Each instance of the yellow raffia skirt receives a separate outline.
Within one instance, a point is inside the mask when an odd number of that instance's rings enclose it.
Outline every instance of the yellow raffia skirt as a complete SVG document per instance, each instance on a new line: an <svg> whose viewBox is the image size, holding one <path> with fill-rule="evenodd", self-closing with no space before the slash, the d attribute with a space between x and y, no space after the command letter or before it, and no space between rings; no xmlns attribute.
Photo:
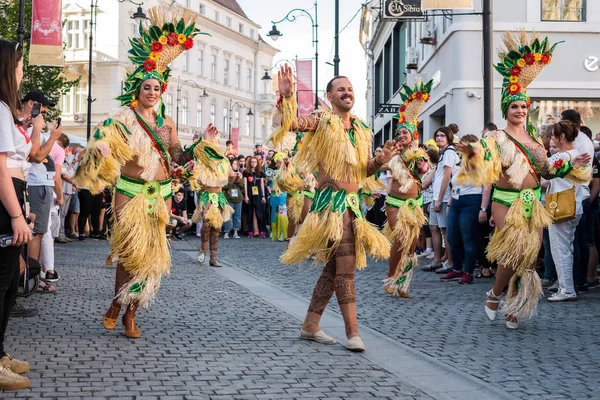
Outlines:
<svg viewBox="0 0 600 400"><path fill-rule="evenodd" d="M198 223L204 219L212 227L220 230L224 222L229 221L234 211L233 209L228 203L223 193L211 193L207 191L201 191L198 196L198 205L192 217L192 222Z"/></svg>
<svg viewBox="0 0 600 400"><path fill-rule="evenodd" d="M509 283L509 288L503 308L503 314L512 316L518 319L527 319L532 317L535 313L539 299L543 294L540 278L531 266L536 260L541 244L539 231L552 223L552 219L539 200L542 196L539 188L522 190L499 188L495 187L492 201L510 207L505 218L505 227L500 230L496 229L486 250L488 259L493 262L516 271Z"/></svg>
<svg viewBox="0 0 600 400"><path fill-rule="evenodd" d="M372 225L364 219L360 210L360 201L358 193L348 193L344 190L335 191L330 186L324 189L316 191L311 208L295 238L280 258L283 263L288 264L300 263L314 257L315 261L324 264L331 259L341 241L344 230L344 213L349 210L353 215L352 228L355 236L356 264L357 269L364 269L367 264L366 255L376 259L388 259L390 252L390 241Z"/></svg>
<svg viewBox="0 0 600 400"><path fill-rule="evenodd" d="M126 306L134 304L147 308L159 289L162 276L169 274L171 266L171 257L166 236L166 227L169 220L169 214L164 200L171 198L171 180L160 182L155 181L144 182L121 176L114 190L131 198L113 216L113 226L110 238L112 256L117 259L131 278L122 285L116 296L117 301L122 305ZM115 205L113 197L113 210Z"/></svg>
<svg viewBox="0 0 600 400"><path fill-rule="evenodd" d="M391 243L402 243L398 251L402 253L393 275L384 280L384 287L388 293L398 296L404 294L408 294L413 272L417 265L417 258L410 254L413 244L418 238L421 228L427 223L427 219L423 212L423 201L421 196L416 199L402 199L388 194L385 204L398 209L395 226L390 226L388 221L384 227L384 233Z"/></svg>

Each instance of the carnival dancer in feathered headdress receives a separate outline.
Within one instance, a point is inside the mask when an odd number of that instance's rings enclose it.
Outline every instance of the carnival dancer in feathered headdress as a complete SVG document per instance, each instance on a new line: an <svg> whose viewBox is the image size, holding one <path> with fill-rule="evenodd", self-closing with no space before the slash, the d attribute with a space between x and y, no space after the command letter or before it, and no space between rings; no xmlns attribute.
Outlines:
<svg viewBox="0 0 600 400"><path fill-rule="evenodd" d="M331 345L336 341L319 329L320 318L331 297L335 291L345 323L347 338L346 347L353 351L364 351L364 345L359 337L355 301L354 270L365 268L367 254L375 258L388 258L390 242L362 216L359 192L360 184L390 159L393 154L392 142L388 142L379 156L371 160L372 133L369 127L351 113L354 102L354 92L351 84L346 77L336 77L327 84L326 96L332 105L332 111L320 109L305 117L296 117L297 107L293 91L293 78L291 68L286 64L278 74L279 90L282 97L278 107L283 116L281 125L270 138L275 143L280 142L287 132L307 132L302 139L302 145L293 161L300 172L311 173L318 170L318 186L311 208L295 238L281 257L282 263L295 264L311 258L326 265L317 284L300 334L301 338Z"/></svg>
<svg viewBox="0 0 600 400"><path fill-rule="evenodd" d="M384 289L390 294L402 297L409 297L409 289L413 271L417 265L417 260L414 255L420 230L427 221L423 211L423 201L421 195L421 178L429 169L428 157L425 151L418 146L418 117L424 105L429 99L433 81L417 84L412 88L403 84L400 94L404 102L397 117L399 122L396 128L396 143L399 153L388 162L387 167L391 174L392 179L385 205L387 221L383 231L392 243L389 265L389 269L384 282Z"/></svg>
<svg viewBox="0 0 600 400"><path fill-rule="evenodd" d="M564 152L564 162L558 168L549 163L545 150L529 121L528 115L530 100L526 92L528 87L545 66L550 64L556 44L551 46L547 38L541 41L534 35L521 31L514 33L507 32L504 36L505 48L498 53L501 61L495 68L504 77L501 104L502 114L507 122L506 129L492 132L477 144L461 144L456 148L464 154L456 180L458 184L495 184L492 200L492 217L495 221L496 229L487 249L487 258L499 264L494 287L487 294L485 309L487 317L491 320L495 320L503 289L509 284L509 288L504 304L503 311L506 317L506 328L518 329L518 320L530 318L535 312L542 290L540 279L534 268L541 242L542 229L552 223L552 219L540 201L541 197L540 179L566 178L576 184L589 181L590 173L586 165L590 160L589 156L581 155L571 158Z"/></svg>
<svg viewBox="0 0 600 400"><path fill-rule="evenodd" d="M117 98L123 106L110 114L108 118L97 126L87 147L75 178L77 186L89 188L92 193L97 193L116 183L113 207L115 211L111 239L111 253L118 262L116 274L115 296L103 319L104 328L114 329L122 305L127 308L122 319L127 337L136 338L141 334L134 321L137 306L147 307L159 289L161 277L170 271L171 259L165 233L168 221L172 190L171 185L171 159L183 166L193 157L182 150L172 118L166 115L161 96L166 89L170 71L167 66L179 55L193 46L195 36L201 33L195 26L195 14L176 8L154 8L149 11L150 23L140 24L140 36L130 40L131 46L130 57L135 69L127 75L124 93ZM218 132L210 125L204 135L211 140Z"/></svg>

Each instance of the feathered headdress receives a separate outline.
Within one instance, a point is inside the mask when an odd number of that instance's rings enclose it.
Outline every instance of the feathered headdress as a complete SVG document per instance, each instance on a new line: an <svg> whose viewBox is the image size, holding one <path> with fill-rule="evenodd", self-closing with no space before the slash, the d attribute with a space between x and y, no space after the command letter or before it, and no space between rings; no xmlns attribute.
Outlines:
<svg viewBox="0 0 600 400"><path fill-rule="evenodd" d="M404 84L399 92L403 103L399 110L400 112L393 117L398 118L398 124L396 128L396 133L400 128L405 128L413 134L413 139L418 140L418 132L417 128L418 122L418 117L425 103L429 101L431 88L433 84L433 79L428 82L426 83L418 83L412 88Z"/></svg>
<svg viewBox="0 0 600 400"><path fill-rule="evenodd" d="M170 73L169 64L185 51L191 49L194 44L193 38L197 35L202 34L209 35L195 27L196 14L186 9L180 8L153 7L149 11L149 23L140 22L139 31L140 37L130 39L131 48L129 52L131 61L134 65L134 70L127 74L124 86L123 94L115 98L124 106L137 107L138 101L139 89L144 81L148 79L157 79L161 84L163 94L166 90ZM161 97L158 113L158 125L162 127L164 120L165 107Z"/></svg>
<svg viewBox="0 0 600 400"><path fill-rule="evenodd" d="M503 85L501 97L501 106L502 116L506 118L509 106L512 102L520 100L527 102L529 108L530 103L530 98L526 95L527 88L543 69L547 65L552 61L552 55L555 48L561 41L550 46L547 37L542 42L535 33L528 34L524 29L517 32L505 32L503 36L504 48L498 49L498 54L501 62L494 67L503 77ZM528 120L528 125L527 130L534 136L536 129Z"/></svg>

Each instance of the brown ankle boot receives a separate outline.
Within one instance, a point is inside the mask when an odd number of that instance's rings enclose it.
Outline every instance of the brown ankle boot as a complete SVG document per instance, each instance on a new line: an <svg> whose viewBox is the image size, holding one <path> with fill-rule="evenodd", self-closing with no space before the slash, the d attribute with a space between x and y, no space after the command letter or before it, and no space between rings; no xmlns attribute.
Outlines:
<svg viewBox="0 0 600 400"><path fill-rule="evenodd" d="M136 326L134 319L137 308L137 306L130 306L127 311L122 318L122 322L125 328L125 336L129 338L138 338L141 336L141 332L139 330Z"/></svg>
<svg viewBox="0 0 600 400"><path fill-rule="evenodd" d="M113 302L112 302L109 308L103 317L103 325L107 330L111 330L115 328L120 311L120 306L116 307Z"/></svg>

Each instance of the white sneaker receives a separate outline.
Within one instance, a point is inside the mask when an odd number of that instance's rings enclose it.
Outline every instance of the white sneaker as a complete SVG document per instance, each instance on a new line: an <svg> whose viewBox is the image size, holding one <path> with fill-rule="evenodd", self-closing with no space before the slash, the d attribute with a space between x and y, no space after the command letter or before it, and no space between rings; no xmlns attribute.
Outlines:
<svg viewBox="0 0 600 400"><path fill-rule="evenodd" d="M233 238L236 239L240 239L240 236L236 233L234 233Z"/></svg>
<svg viewBox="0 0 600 400"><path fill-rule="evenodd" d="M429 250L425 250L425 251L421 253L418 257L419 258L426 258L432 255L434 255L432 254L434 253Z"/></svg>
<svg viewBox="0 0 600 400"><path fill-rule="evenodd" d="M434 260L435 257L433 253L430 254L424 257L428 260Z"/></svg>
<svg viewBox="0 0 600 400"><path fill-rule="evenodd" d="M229 233L224 233L224 237L222 238L226 239L229 239Z"/></svg>
<svg viewBox="0 0 600 400"><path fill-rule="evenodd" d="M575 293L568 294L561 291L559 291L548 298L548 301L553 302L573 301L577 299L577 294Z"/></svg>

